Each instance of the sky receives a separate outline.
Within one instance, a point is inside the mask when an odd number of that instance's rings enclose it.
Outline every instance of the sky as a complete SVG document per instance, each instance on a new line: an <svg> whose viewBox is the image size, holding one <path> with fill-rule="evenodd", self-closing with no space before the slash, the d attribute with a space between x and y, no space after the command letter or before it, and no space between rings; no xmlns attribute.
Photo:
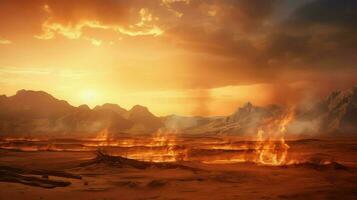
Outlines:
<svg viewBox="0 0 357 200"><path fill-rule="evenodd" d="M272 104L285 104L292 105L321 98L334 90L346 89L357 84L357 1L351 0L154 0L0 0L0 94L13 95L20 89L39 90L45 91L76 106L86 104L91 107L105 103L115 103L127 109L137 104L146 106L155 114L160 116L169 114L214 116L230 114L248 101L260 106Z"/></svg>

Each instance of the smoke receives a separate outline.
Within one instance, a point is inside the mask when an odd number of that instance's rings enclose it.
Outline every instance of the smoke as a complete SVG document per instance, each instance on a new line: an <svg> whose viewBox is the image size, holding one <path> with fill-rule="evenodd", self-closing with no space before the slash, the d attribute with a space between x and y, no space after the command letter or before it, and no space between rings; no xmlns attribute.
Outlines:
<svg viewBox="0 0 357 200"><path fill-rule="evenodd" d="M210 103L212 102L213 98L212 98L210 90L206 89L199 89L195 90L190 90L188 93L189 98L192 103L192 106L191 115L196 116L206 116L210 115Z"/></svg>
<svg viewBox="0 0 357 200"><path fill-rule="evenodd" d="M305 119L294 119L290 125L288 127L288 132L290 135L291 136L305 136L307 135L312 136L317 134L320 128L321 121L319 120L321 119L315 119L311 120Z"/></svg>
<svg viewBox="0 0 357 200"><path fill-rule="evenodd" d="M165 120L165 128L171 131L179 131L189 128L197 126L198 122L198 119L194 117L186 117L176 116L174 115Z"/></svg>
<svg viewBox="0 0 357 200"><path fill-rule="evenodd" d="M270 86L269 88L270 92L270 97L267 101L281 106L284 108L289 108L294 110L294 117L287 127L287 134L291 136L308 135L314 135L318 133L320 125L320 119L316 118L318 114L317 106L321 102L324 95L318 87L317 88L315 83L304 81L287 84L282 83L280 84L277 83Z"/></svg>

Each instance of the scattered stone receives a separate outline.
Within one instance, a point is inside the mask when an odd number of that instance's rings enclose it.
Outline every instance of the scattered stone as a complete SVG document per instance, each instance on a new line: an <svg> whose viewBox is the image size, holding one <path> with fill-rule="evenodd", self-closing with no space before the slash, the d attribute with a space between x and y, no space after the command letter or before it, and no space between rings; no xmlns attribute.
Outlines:
<svg viewBox="0 0 357 200"><path fill-rule="evenodd" d="M163 180L154 180L150 181L147 185L149 187L155 188L156 187L161 187L165 185L166 185L167 182Z"/></svg>
<svg viewBox="0 0 357 200"><path fill-rule="evenodd" d="M0 182L8 182L19 183L32 186L47 188L64 187L68 186L72 183L71 182L59 180L50 180L49 178L50 174L52 176L63 177L68 178L81 179L81 176L72 174L65 172L61 171L39 170L33 170L17 168L5 166L0 166ZM41 177L37 177L32 175L41 175Z"/></svg>

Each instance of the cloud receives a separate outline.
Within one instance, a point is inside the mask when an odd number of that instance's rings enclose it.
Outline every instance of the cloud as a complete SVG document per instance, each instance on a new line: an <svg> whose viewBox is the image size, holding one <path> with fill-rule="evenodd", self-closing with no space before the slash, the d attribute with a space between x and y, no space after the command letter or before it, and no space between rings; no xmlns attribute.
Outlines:
<svg viewBox="0 0 357 200"><path fill-rule="evenodd" d="M301 27L305 25L309 27L316 25L323 25L334 26L342 28L351 29L357 29L357 24L356 20L354 20L357 16L355 9L357 6L357 2L353 0L344 0L340 1L336 0L316 0L298 9L289 21L293 25Z"/></svg>
<svg viewBox="0 0 357 200"><path fill-rule="evenodd" d="M11 44L12 42L12 41L4 39L0 39L0 44L6 45L7 44Z"/></svg>
<svg viewBox="0 0 357 200"><path fill-rule="evenodd" d="M357 53L357 23L353 19L357 17L356 12L352 11L357 9L357 5L356 1L350 0L339 1L335 0L315 0L301 7L294 12L292 16L283 23L276 27L276 30L267 36L268 44L263 53L267 61L279 65L289 66L291 68L300 68L304 70L325 70L355 69L357 61L354 55Z"/></svg>
<svg viewBox="0 0 357 200"><path fill-rule="evenodd" d="M52 69L48 68L34 67L1 67L0 70L0 74L3 74L7 76L48 76L52 74L56 76L57 77L65 78L78 79L91 75L89 72L82 71L80 70L59 69L54 68Z"/></svg>
<svg viewBox="0 0 357 200"><path fill-rule="evenodd" d="M355 54L357 53L356 14L357 5L356 1L348 0L342 2L337 0L316 0L306 2L295 9L286 19L276 19L275 13L281 13L276 5L279 1L226 1L196 1L190 3L191 13L183 12L182 20L188 20L171 26L166 32L169 37L174 38L174 42L180 47L199 54L206 54L203 58L210 60L206 62L202 59L196 62L196 68L191 70L196 73L205 72L207 83L198 77L197 84L201 87L212 87L226 85L278 82L282 84L301 80L320 81L328 82L333 80L333 76L341 82L346 82L349 75L344 72L355 73L357 61ZM211 7L215 8L215 17L204 16L203 10L207 11ZM217 79L218 74L224 78ZM201 8L202 14L197 14Z"/></svg>
<svg viewBox="0 0 357 200"><path fill-rule="evenodd" d="M234 85L244 85L266 83L286 85L301 81L312 83L329 84L334 81L351 84L355 78L357 59L356 55L357 51L356 17L357 2L352 0L307 0L291 3L293 1L269 0L153 0L134 0L130 1L122 0L35 0L31 1L19 0L2 0L0 8L0 29L5 37L17 44L16 37L22 34L44 40L49 43L56 38L65 39L68 43L72 40L82 40L99 47L106 44L121 44L126 51L141 49L140 53L131 56L139 66L123 66L122 56L120 60L113 54L109 59L116 65L121 66L118 75L128 82L135 77L140 77L140 83L130 83L139 87L160 87L203 90ZM151 55L151 51L157 51L158 56L148 71L148 61L141 57ZM113 47L113 51L118 52L123 49ZM119 55L130 55L122 51ZM164 58L160 55L171 55ZM164 84L158 83L159 78ZM280 13L286 13L281 18ZM112 82L118 83L120 79ZM135 73L130 72L135 68Z"/></svg>
<svg viewBox="0 0 357 200"><path fill-rule="evenodd" d="M164 32L154 23L158 21L158 18L153 16L149 9L145 8L141 8L135 11L131 11L131 15L137 15L137 21L129 22L121 18L129 17L125 14L118 14L118 16L108 15L99 11L125 13L129 12L124 9L130 9L124 7L124 3L120 1L115 1L105 0L114 7L110 7L107 5L103 6L99 1L91 1L91 6L87 5L86 2L78 2L74 3L74 7L69 8L65 6L66 0L63 4L55 1L54 2L50 1L46 4L43 5L43 11L47 14L47 18L42 25L42 33L38 35L35 35L35 38L45 40L54 39L56 35L60 35L70 39L85 39L90 41L93 45L100 46L103 41L97 38L86 36L84 29L99 29L112 31L122 36L144 36L149 35L156 36L160 35ZM118 19L118 21L113 21L113 18ZM83 8L79 6L84 4Z"/></svg>

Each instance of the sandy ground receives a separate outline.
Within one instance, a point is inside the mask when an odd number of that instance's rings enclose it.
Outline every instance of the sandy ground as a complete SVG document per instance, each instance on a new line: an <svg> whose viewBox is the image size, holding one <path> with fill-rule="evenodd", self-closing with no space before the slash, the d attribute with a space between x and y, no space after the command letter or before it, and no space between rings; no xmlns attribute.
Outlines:
<svg viewBox="0 0 357 200"><path fill-rule="evenodd" d="M290 143L289 156L304 158L320 156L329 157L347 167L346 170L331 168L316 169L308 166L294 166L282 167L262 166L252 163L214 164L206 164L196 161L188 161L180 163L200 170L195 171L182 169L164 169L152 168L146 169L118 168L102 164L97 164L79 168L78 165L95 157L94 152L55 152L47 151L25 152L6 150L0 150L0 166L9 166L30 169L38 169L59 170L81 175L81 180L76 179L58 178L50 176L49 179L58 179L70 181L71 185L64 187L58 187L50 189L25 185L17 183L0 182L0 199L24 199L28 200L51 199L108 199L222 199L357 199L357 144L357 140L303 140Z"/></svg>

